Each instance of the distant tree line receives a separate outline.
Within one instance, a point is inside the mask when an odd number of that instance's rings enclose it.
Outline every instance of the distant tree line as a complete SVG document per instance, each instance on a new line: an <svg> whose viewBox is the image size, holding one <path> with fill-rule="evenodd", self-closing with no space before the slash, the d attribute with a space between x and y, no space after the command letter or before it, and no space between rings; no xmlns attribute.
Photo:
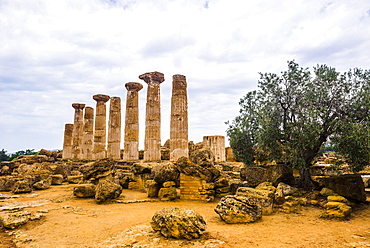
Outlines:
<svg viewBox="0 0 370 248"><path fill-rule="evenodd" d="M34 149L26 149L25 151L23 150L18 151L9 155L8 155L6 150L2 149L0 152L0 161L12 161L18 159L19 156L24 155L37 155L38 153L39 152L35 152Z"/></svg>

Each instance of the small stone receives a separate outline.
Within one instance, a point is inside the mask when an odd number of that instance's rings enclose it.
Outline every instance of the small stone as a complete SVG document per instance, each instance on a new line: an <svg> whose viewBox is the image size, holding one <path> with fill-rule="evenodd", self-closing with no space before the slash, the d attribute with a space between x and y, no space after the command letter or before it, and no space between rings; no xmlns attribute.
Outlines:
<svg viewBox="0 0 370 248"><path fill-rule="evenodd" d="M177 192L176 188L172 187L170 188L161 188L158 193L158 198L162 201L171 201L176 199L177 197Z"/></svg>
<svg viewBox="0 0 370 248"><path fill-rule="evenodd" d="M342 218L340 219L347 218L351 215L352 211L352 208L346 204L341 202L328 202L326 205L326 214L324 214L328 217L337 218Z"/></svg>
<svg viewBox="0 0 370 248"><path fill-rule="evenodd" d="M51 175L52 180L51 184L54 185L61 185L63 183L64 179L63 175L59 174L55 175Z"/></svg>
<svg viewBox="0 0 370 248"><path fill-rule="evenodd" d="M92 184L79 184L73 188L73 193L76 197L81 198L92 198L94 197L96 192L95 193L95 188L96 186Z"/></svg>

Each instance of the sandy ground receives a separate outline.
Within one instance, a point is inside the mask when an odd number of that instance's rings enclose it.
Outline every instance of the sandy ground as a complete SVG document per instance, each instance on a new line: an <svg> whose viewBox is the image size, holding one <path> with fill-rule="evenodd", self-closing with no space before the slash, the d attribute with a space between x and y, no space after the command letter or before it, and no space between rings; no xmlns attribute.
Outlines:
<svg viewBox="0 0 370 248"><path fill-rule="evenodd" d="M94 199L79 199L74 197L72 193L73 185L54 186L50 189L22 195L20 197L0 202L1 206L29 201L42 204L41 206L29 207L25 210L43 212L44 216L41 220L31 221L13 231L0 230L0 247L19 247L23 248L60 247L162 247L286 247L370 247L370 206L364 206L354 211L350 220L344 221L322 219L318 217L324 209L305 207L298 213L287 213L277 212L269 216L263 216L261 220L255 223L247 224L225 224L214 211L217 202L207 203L188 201L164 202L151 202L96 204ZM167 239L152 231L150 224L151 218L156 211L166 207L173 207L193 209L204 217L207 223L207 229L201 239L192 241ZM138 200L147 199L145 193L128 190L124 190L120 199L124 202L131 200Z"/></svg>

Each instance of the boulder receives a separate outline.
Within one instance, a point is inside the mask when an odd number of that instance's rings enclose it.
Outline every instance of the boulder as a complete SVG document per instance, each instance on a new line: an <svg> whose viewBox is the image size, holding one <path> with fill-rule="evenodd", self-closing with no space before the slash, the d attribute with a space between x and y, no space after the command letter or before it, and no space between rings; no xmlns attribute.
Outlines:
<svg viewBox="0 0 370 248"><path fill-rule="evenodd" d="M166 238L185 239L189 240L198 238L202 235L206 228L206 223L202 216L193 210L188 209L184 209L174 208L169 207L158 211L154 214L152 218L151 225L154 231L159 232Z"/></svg>
<svg viewBox="0 0 370 248"><path fill-rule="evenodd" d="M122 191L122 187L119 185L114 183L109 180L105 179L102 180L101 179L96 187L95 196L95 198L98 203L102 203L107 201L110 200L118 198L121 195Z"/></svg>
<svg viewBox="0 0 370 248"><path fill-rule="evenodd" d="M37 182L32 185L33 188L37 190L44 190L50 188L52 181L52 177L50 176L46 179L44 179Z"/></svg>
<svg viewBox="0 0 370 248"><path fill-rule="evenodd" d="M77 175L75 176L68 176L67 179L68 183L73 184L79 184L83 182L83 176L81 175Z"/></svg>
<svg viewBox="0 0 370 248"><path fill-rule="evenodd" d="M341 202L336 202L332 201L334 202L328 202L326 205L326 212L324 215L324 217L335 218L341 218L339 219L347 218L351 215L352 211L352 208L345 203Z"/></svg>
<svg viewBox="0 0 370 248"><path fill-rule="evenodd" d="M12 193L16 194L23 193L28 193L32 192L32 188L28 180L20 180L15 182L12 191Z"/></svg>
<svg viewBox="0 0 370 248"><path fill-rule="evenodd" d="M78 197L79 198L94 198L96 193L95 190L96 186L93 184L79 184L73 188L73 192L74 196Z"/></svg>
<svg viewBox="0 0 370 248"><path fill-rule="evenodd" d="M256 189L265 190L271 191L275 193L277 189L276 186L275 188L271 182L264 182L260 184L256 187Z"/></svg>
<svg viewBox="0 0 370 248"><path fill-rule="evenodd" d="M281 182L288 184L290 184L294 183L294 181L293 170L289 167L283 164L278 164L276 165L272 165L268 166L265 176L264 181L266 181L270 182L275 186L276 186Z"/></svg>
<svg viewBox="0 0 370 248"><path fill-rule="evenodd" d="M95 178L95 179L108 176L109 174L113 173L113 170L115 165L115 161L111 158L106 158L98 160L94 162L90 162L85 164L80 167L80 171L81 171L85 180L89 180L91 178Z"/></svg>
<svg viewBox="0 0 370 248"><path fill-rule="evenodd" d="M147 190L147 195L149 198L153 198L158 197L158 193L160 188L159 184L157 183L153 180L147 180L145 183L145 187Z"/></svg>
<svg viewBox="0 0 370 248"><path fill-rule="evenodd" d="M249 166L241 169L240 174L241 180L246 181L248 185L248 187L255 187L264 182L265 180L265 176L267 169L262 167L253 166Z"/></svg>
<svg viewBox="0 0 370 248"><path fill-rule="evenodd" d="M319 193L321 195L325 197L332 196L334 196L339 195L337 193L330 189L324 187L324 189L323 187Z"/></svg>
<svg viewBox="0 0 370 248"><path fill-rule="evenodd" d="M186 175L196 177L204 180L208 182L212 182L218 175L214 174L214 171L195 164L185 157L182 157L178 159L177 163L177 167L180 172L185 174ZM216 170L218 169L213 168Z"/></svg>
<svg viewBox="0 0 370 248"><path fill-rule="evenodd" d="M161 164L156 166L152 169L153 177L154 181L160 184L162 184L165 182L170 181L174 181L179 180L179 177L180 173L177 167L172 163L164 163L166 164Z"/></svg>
<svg viewBox="0 0 370 248"><path fill-rule="evenodd" d="M63 183L64 179L63 175L59 174L55 175L51 175L51 180L52 178L51 184L54 185L61 185Z"/></svg>
<svg viewBox="0 0 370 248"><path fill-rule="evenodd" d="M171 181L168 181L163 183L163 187L166 188L175 187L176 186L175 182Z"/></svg>
<svg viewBox="0 0 370 248"><path fill-rule="evenodd" d="M0 176L0 191L11 191L14 187L15 182L18 181L17 178L16 178L12 176Z"/></svg>
<svg viewBox="0 0 370 248"><path fill-rule="evenodd" d="M273 191L256 189L248 187L239 187L236 192L236 195L246 197L250 202L254 202L261 207L262 214L264 215L268 215L273 213L274 199L275 196Z"/></svg>
<svg viewBox="0 0 370 248"><path fill-rule="evenodd" d="M208 149L198 149L200 150L196 150L190 154L190 159L193 163L201 166L204 165L213 165L215 160L215 159L214 155L212 151Z"/></svg>
<svg viewBox="0 0 370 248"><path fill-rule="evenodd" d="M324 186L332 190L338 194L354 202L359 202L366 203L366 194L363 179L362 181L361 175L357 174L344 174L346 175L342 175L333 177L325 178L323 181Z"/></svg>
<svg viewBox="0 0 370 248"><path fill-rule="evenodd" d="M171 201L176 199L177 197L177 191L175 187L171 187L167 188L161 188L158 193L158 198L162 201Z"/></svg>
<svg viewBox="0 0 370 248"><path fill-rule="evenodd" d="M29 164L39 163L46 162L48 161L48 157L45 155L20 155L17 160L18 161L22 164L24 163Z"/></svg>
<svg viewBox="0 0 370 248"><path fill-rule="evenodd" d="M37 213L26 211L18 211L20 212L2 213L0 215L0 223L7 229L14 229L26 223L31 220L35 220L40 219L43 215L39 213Z"/></svg>
<svg viewBox="0 0 370 248"><path fill-rule="evenodd" d="M241 180L247 181L249 187L255 187L264 182L271 182L273 186L277 186L281 182L288 184L293 184L294 180L293 172L291 168L285 165L281 164L271 165L264 167L255 166L247 167L241 169L240 174Z"/></svg>
<svg viewBox="0 0 370 248"><path fill-rule="evenodd" d="M249 223L254 222L258 220L262 217L262 213L261 206L255 201L251 198L246 197L242 196L233 196L229 195L222 198L215 208L215 212L219 215L222 220L229 224L242 223Z"/></svg>

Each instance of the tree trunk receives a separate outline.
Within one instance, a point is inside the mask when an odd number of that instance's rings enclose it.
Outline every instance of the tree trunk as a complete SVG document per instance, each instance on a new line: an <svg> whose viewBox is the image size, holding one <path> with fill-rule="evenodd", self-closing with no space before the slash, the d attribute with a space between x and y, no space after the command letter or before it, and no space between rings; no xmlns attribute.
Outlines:
<svg viewBox="0 0 370 248"><path fill-rule="evenodd" d="M303 190L307 190L311 191L314 190L318 190L319 188L319 184L311 178L310 171L309 172L309 167L305 167L300 170L300 180L299 187L305 189Z"/></svg>

